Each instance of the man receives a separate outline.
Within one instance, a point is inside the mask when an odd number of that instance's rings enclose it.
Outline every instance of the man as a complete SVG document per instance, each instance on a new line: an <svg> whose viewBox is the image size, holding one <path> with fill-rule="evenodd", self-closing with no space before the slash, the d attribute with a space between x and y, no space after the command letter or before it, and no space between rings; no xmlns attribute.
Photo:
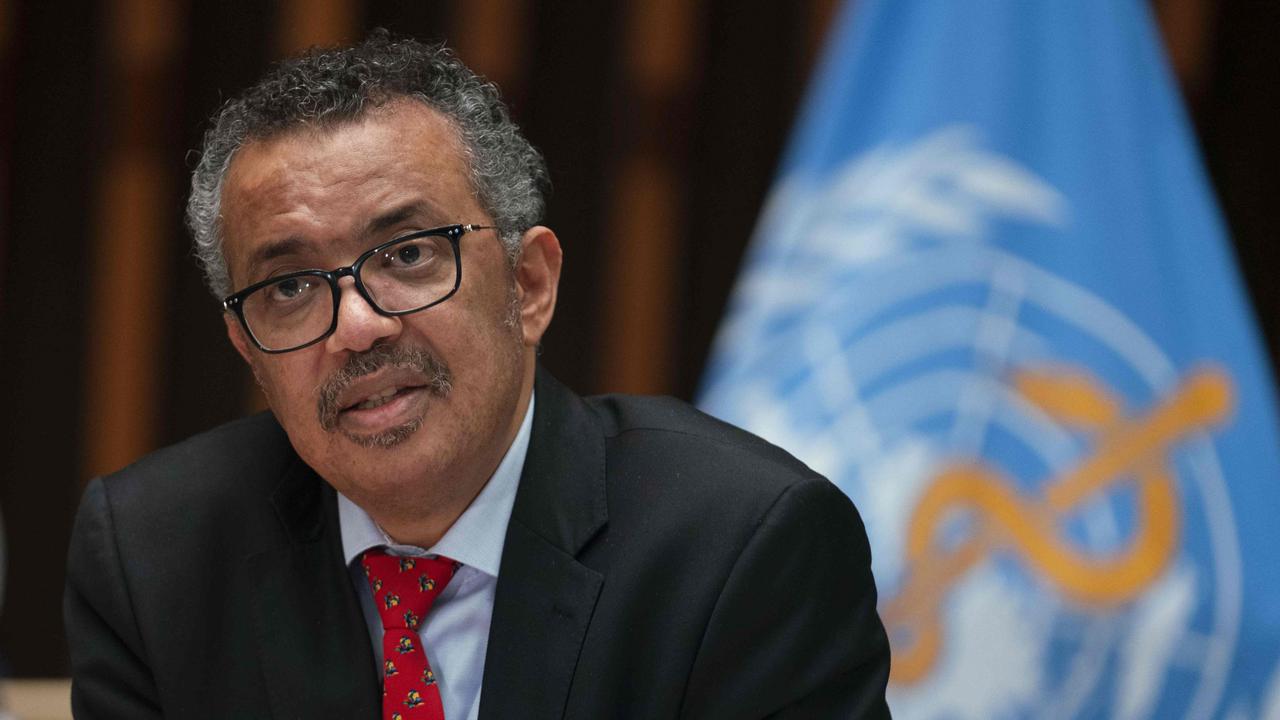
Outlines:
<svg viewBox="0 0 1280 720"><path fill-rule="evenodd" d="M91 483L80 507L70 553L65 609L73 672L73 707L78 717L700 718L884 716L889 647L878 618L864 530L852 505L836 488L778 449L671 400L614 397L580 399L536 366L536 348L553 315L562 254L555 233L538 223L546 174L540 157L510 121L496 93L444 50L376 34L358 47L316 53L285 63L221 111L207 135L187 211L199 258L224 309L228 337L261 382L272 411L215 429Z"/></svg>

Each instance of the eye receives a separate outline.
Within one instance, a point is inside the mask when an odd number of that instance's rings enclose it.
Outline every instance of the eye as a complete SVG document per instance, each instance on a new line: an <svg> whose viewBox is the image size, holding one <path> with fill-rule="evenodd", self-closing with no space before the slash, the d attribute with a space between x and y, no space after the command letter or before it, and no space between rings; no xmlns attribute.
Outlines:
<svg viewBox="0 0 1280 720"><path fill-rule="evenodd" d="M407 265L415 264L421 258L422 252L420 247L416 245L406 243L406 244L398 248L396 252L396 259L400 262Z"/></svg>
<svg viewBox="0 0 1280 720"><path fill-rule="evenodd" d="M296 278L290 278L274 285L272 290L276 296L282 299L292 299L303 292L303 282Z"/></svg>
<svg viewBox="0 0 1280 720"><path fill-rule="evenodd" d="M286 298L291 298L296 296L302 291L301 284L297 278L291 278L275 285L274 288L276 293L280 296Z"/></svg>
<svg viewBox="0 0 1280 720"><path fill-rule="evenodd" d="M386 250L382 257L382 266L391 269L411 269L420 267L433 262L437 257L439 253L437 246L438 239L431 237L424 237L405 241Z"/></svg>
<svg viewBox="0 0 1280 720"><path fill-rule="evenodd" d="M298 299L307 294L317 286L315 278L305 277L288 278L265 288L269 300L276 303L287 303Z"/></svg>

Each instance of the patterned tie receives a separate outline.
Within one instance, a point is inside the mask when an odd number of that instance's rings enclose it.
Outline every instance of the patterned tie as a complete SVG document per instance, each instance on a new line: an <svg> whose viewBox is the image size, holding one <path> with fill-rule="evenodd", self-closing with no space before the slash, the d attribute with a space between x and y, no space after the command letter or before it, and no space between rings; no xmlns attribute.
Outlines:
<svg viewBox="0 0 1280 720"><path fill-rule="evenodd" d="M363 554L361 562L384 628L383 645L384 669L383 696L383 720L445 720L439 689L418 635L418 628L435 599L452 578L458 563L447 558L412 558L391 556L381 549L374 549Z"/></svg>

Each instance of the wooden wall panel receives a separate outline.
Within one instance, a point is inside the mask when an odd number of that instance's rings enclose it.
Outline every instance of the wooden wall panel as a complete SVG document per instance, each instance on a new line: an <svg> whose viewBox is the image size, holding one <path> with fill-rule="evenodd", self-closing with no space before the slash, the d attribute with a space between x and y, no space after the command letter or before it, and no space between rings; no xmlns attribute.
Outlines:
<svg viewBox="0 0 1280 720"><path fill-rule="evenodd" d="M679 298L683 267L678 249L684 238L687 118L684 112L693 64L698 15L692 0L638 0L628 4L624 46L626 72L617 127L624 134L610 198L609 255L601 270L604 275L600 386L612 391L667 395L674 391Z"/></svg>
<svg viewBox="0 0 1280 720"><path fill-rule="evenodd" d="M7 563L0 623L0 651L5 666L20 676L58 675L67 671L60 611L62 560L66 554L72 514L79 497L83 441L83 377L94 360L87 355L85 310L90 269L92 172L98 154L95 142L101 108L94 74L87 72L100 59L100 6L92 0L70 0L60 3L23 2L12 7L16 30L10 33L14 73L11 135L3 139L12 162L12 179L4 205L11 211L1 219L7 236L3 303L0 307L0 369L7 409L0 416L0 511L3 515Z"/></svg>
<svg viewBox="0 0 1280 720"><path fill-rule="evenodd" d="M0 0L0 308L4 301L5 249L7 242L7 228L3 218L7 218L9 211L8 202L11 174L11 163L10 150L13 125L14 89L14 64L12 48L12 31L15 9L10 0Z"/></svg>
<svg viewBox="0 0 1280 720"><path fill-rule="evenodd" d="M279 0L279 17L277 22L278 52L280 57L294 55L314 46L324 47L353 42L357 37L359 5L355 0Z"/></svg>
<svg viewBox="0 0 1280 720"><path fill-rule="evenodd" d="M453 36L454 17L465 0L437 0L430 2L363 2L362 26L365 32L379 27L388 29L396 36L409 36L424 42L437 42L449 39Z"/></svg>
<svg viewBox="0 0 1280 720"><path fill-rule="evenodd" d="M169 327L163 324L168 247L165 222L177 199L164 179L168 114L137 111L141 108L161 107L171 95L171 70L182 35L180 25L183 7L176 1L116 0L107 4L105 80L108 86L106 155L98 167L94 197L92 262L88 303L90 364L85 373L85 478L116 470L157 446L158 398L163 376L161 351Z"/></svg>
<svg viewBox="0 0 1280 720"><path fill-rule="evenodd" d="M1199 110L1205 88L1213 69L1212 47L1219 10L1219 5L1211 0L1156 0L1154 7L1171 65L1178 78L1188 105L1194 109Z"/></svg>
<svg viewBox="0 0 1280 720"><path fill-rule="evenodd" d="M829 31L836 19L837 13L845 10L846 3L842 3L837 0L810 0L807 11L808 23L804 50L805 66L810 68L814 66L823 50L829 35Z"/></svg>
<svg viewBox="0 0 1280 720"><path fill-rule="evenodd" d="M459 4L455 21L450 37L450 43L469 67L497 84L503 92L504 98L518 97L525 81L528 7L528 0L467 0Z"/></svg>
<svg viewBox="0 0 1280 720"><path fill-rule="evenodd" d="M172 138L164 156L166 179L173 192L166 236L169 247L165 323L168 328L163 364L167 381L160 390L161 406L158 442L167 445L243 414L251 375L226 338L220 307L208 291L192 255L190 239L182 219L192 169L208 120L225 100L256 79L276 53L276 7L258 0L191 0L185 18L184 40L174 65L183 71L171 99Z"/></svg>
<svg viewBox="0 0 1280 720"><path fill-rule="evenodd" d="M1280 379L1280 283L1275 280L1280 264L1280 210L1275 199L1280 196L1280 138L1280 46L1274 41L1280 28L1280 4L1269 2L1220 4L1213 42L1206 43L1210 70L1196 116L1200 137L1215 188L1233 238L1236 253L1271 354L1274 376Z"/></svg>
<svg viewBox="0 0 1280 720"><path fill-rule="evenodd" d="M694 397L712 338L718 327L745 248L754 230L762 204L774 180L779 159L808 79L809 62L818 56L811 44L822 34L813 31L810 6L804 4L776 3L743 4L725 0L708 2L703 49L694 62L700 66L689 176L690 214L686 228L685 281L683 288L686 311L680 316L681 331L675 393L686 398Z"/></svg>
<svg viewBox="0 0 1280 720"><path fill-rule="evenodd" d="M605 312L601 305L603 278L600 269L610 247L608 207L612 197L612 174L620 148L616 129L623 92L622 45L624 22L619 3L562 3L540 2L533 5L524 26L528 42L525 98L515 98L513 112L529 139L547 158L553 186L546 222L557 233L564 251L564 266L555 317L543 342L542 361L562 380L580 392L601 392L599 346Z"/></svg>

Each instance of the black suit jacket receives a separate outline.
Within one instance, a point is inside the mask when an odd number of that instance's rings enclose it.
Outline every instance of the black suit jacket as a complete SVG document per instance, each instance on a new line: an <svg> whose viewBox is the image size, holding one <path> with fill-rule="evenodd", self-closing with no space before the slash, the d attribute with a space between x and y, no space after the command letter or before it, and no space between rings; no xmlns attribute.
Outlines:
<svg viewBox="0 0 1280 720"><path fill-rule="evenodd" d="M888 643L878 617L865 531L853 506L834 486L776 447L671 400L609 396L583 400L540 371L531 441L503 551L482 688L480 718L839 718L888 716L883 696L889 668ZM343 558L333 490L297 457L277 422L267 413L217 428L89 484L75 523L64 606L72 660L74 713L81 718L379 718L380 692L368 635Z"/></svg>

